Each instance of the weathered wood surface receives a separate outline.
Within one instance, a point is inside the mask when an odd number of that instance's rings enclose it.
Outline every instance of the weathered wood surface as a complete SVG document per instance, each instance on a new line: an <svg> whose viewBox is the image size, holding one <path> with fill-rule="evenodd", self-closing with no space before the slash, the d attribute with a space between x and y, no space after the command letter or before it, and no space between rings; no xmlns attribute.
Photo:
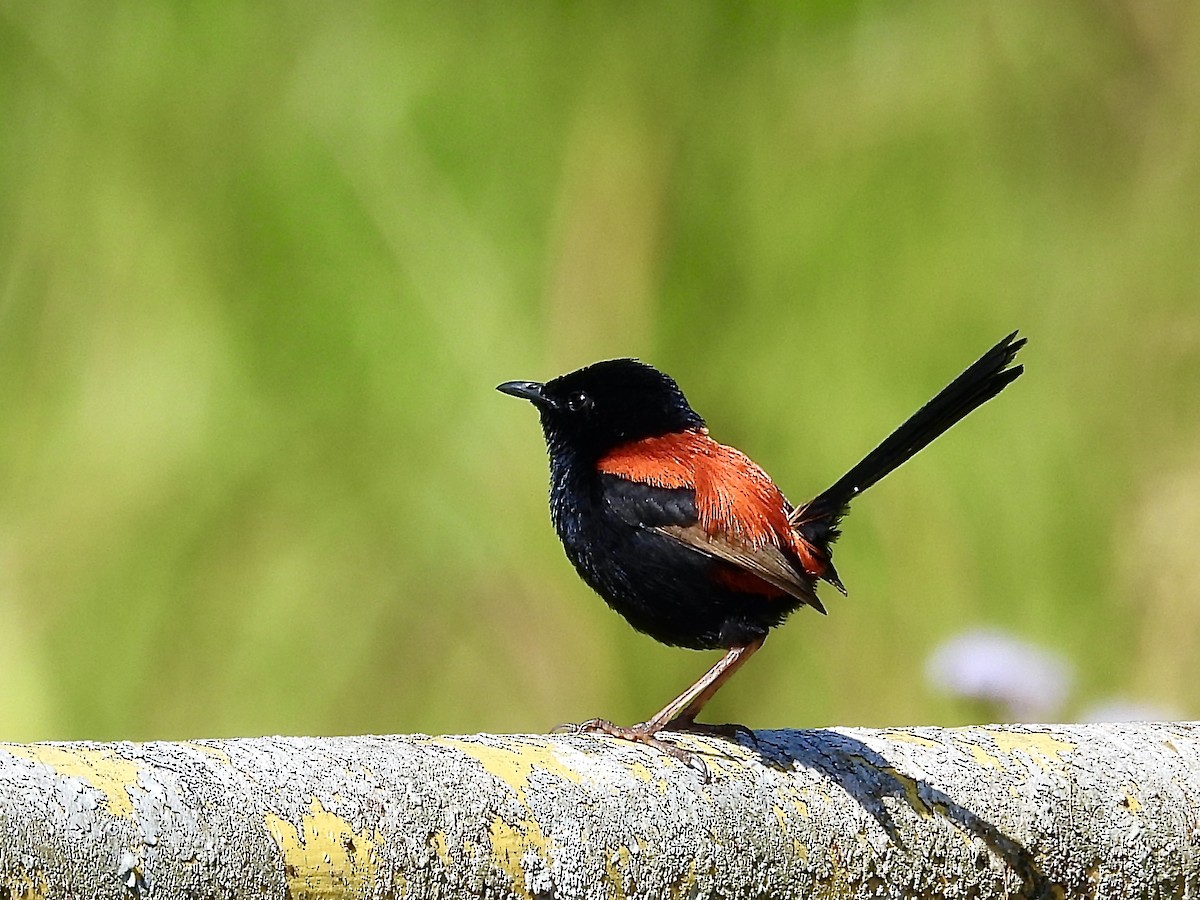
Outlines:
<svg viewBox="0 0 1200 900"><path fill-rule="evenodd" d="M276 738L160 743L0 745L0 896L66 898L303 897L647 897L1179 897L1200 895L1200 727L1192 724L1141 724L767 731L737 744L714 738L680 738L707 763L708 776L646 748L592 736L531 736Z"/></svg>

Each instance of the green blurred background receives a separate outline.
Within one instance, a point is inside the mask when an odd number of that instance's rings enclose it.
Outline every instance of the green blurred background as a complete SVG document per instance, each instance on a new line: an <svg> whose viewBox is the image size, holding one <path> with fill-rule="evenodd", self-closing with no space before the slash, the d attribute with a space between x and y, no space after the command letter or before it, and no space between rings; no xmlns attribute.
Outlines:
<svg viewBox="0 0 1200 900"><path fill-rule="evenodd" d="M1067 656L1078 677L1069 710L1117 696L1196 716L1200 705L1200 252L1200 6L1184 1L755 4L236 4L25 2L0 3L0 731L7 740L542 729L597 714L629 722L652 712L712 660L638 636L576 579L548 525L544 449L533 411L492 391L502 379L547 377L605 356L637 354L676 375L719 438L749 451L798 502L821 489L991 343L1017 326L1030 337L1022 381L857 504L836 555L850 598L828 592L829 617L800 611L713 704L711 718L764 726L960 722L971 712L925 686L924 661L942 639L983 624L1000 627Z"/></svg>

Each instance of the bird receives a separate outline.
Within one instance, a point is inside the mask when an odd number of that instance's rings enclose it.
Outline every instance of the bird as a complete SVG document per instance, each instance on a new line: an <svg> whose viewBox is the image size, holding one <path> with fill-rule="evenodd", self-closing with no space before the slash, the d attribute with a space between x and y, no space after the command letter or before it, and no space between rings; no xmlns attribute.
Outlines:
<svg viewBox="0 0 1200 900"><path fill-rule="evenodd" d="M583 581L635 629L664 644L697 650L724 650L723 656L700 678L650 718L630 727L595 717L574 728L642 743L687 761L690 755L660 737L661 732L721 730L695 721L705 704L762 646L769 632L802 606L826 613L816 588L821 581L845 595L847 591L833 563L832 546L841 533L842 520L857 497L1018 378L1024 367L1012 363L1026 340L1015 331L999 341L830 486L805 503L793 506L766 472L742 452L715 440L674 379L638 358L619 358L600 361L544 382L512 380L496 386L499 392L529 401L537 409L549 456L551 520L568 558Z"/></svg>

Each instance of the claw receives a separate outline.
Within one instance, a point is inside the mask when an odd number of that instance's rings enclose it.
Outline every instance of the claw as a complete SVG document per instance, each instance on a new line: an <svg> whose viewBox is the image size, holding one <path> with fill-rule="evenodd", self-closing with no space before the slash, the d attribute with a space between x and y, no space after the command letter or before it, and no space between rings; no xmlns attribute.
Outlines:
<svg viewBox="0 0 1200 900"><path fill-rule="evenodd" d="M578 724L562 726L554 730L569 729L570 734L581 734L585 733L602 734L619 739L642 744L658 751L678 761L700 773L707 782L710 775L708 768L698 756L656 736L662 727L653 722L645 722L629 727L618 726L606 719L594 718Z"/></svg>

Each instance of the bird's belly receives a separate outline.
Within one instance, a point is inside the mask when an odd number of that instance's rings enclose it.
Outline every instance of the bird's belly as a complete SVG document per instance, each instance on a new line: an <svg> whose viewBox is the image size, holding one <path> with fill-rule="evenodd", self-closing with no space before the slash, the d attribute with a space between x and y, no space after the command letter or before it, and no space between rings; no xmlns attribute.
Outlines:
<svg viewBox="0 0 1200 900"><path fill-rule="evenodd" d="M763 636L801 603L790 596L770 598L763 595L738 591L713 578L727 565L662 534L609 516L566 516L555 522L567 554L584 581L635 628L665 644L696 649L718 649L746 643Z"/></svg>

